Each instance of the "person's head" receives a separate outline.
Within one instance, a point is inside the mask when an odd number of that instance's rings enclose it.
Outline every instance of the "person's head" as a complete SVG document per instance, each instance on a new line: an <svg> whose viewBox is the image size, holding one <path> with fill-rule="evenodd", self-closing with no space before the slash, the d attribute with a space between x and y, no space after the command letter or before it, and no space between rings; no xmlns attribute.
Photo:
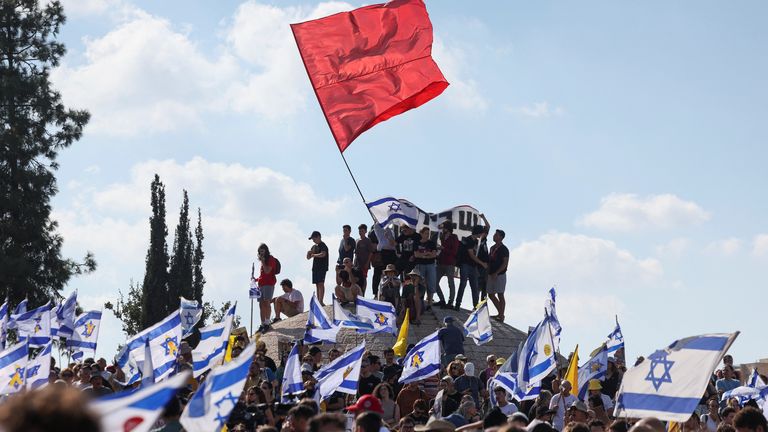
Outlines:
<svg viewBox="0 0 768 432"><path fill-rule="evenodd" d="M722 421L723 422L727 424L732 425L737 412L733 407L728 406L724 408L723 408L720 413Z"/></svg>
<svg viewBox="0 0 768 432"><path fill-rule="evenodd" d="M388 348L383 351L383 355L387 364L392 364L394 361L394 350L390 348Z"/></svg>
<svg viewBox="0 0 768 432"><path fill-rule="evenodd" d="M529 422L528 416L521 412L515 412L508 420L509 424L524 430L526 429Z"/></svg>
<svg viewBox="0 0 768 432"><path fill-rule="evenodd" d="M257 391L259 389L255 386L252 386L247 389L245 396L245 400L246 404L251 405L257 404L259 403Z"/></svg>
<svg viewBox="0 0 768 432"><path fill-rule="evenodd" d="M737 414L733 420L733 424L737 432L768 432L768 426L766 423L766 419L762 412L753 407L746 407Z"/></svg>
<svg viewBox="0 0 768 432"><path fill-rule="evenodd" d="M336 358L340 357L341 354L339 350L335 348L332 348L329 352L328 354L329 362L331 362L335 360Z"/></svg>
<svg viewBox="0 0 768 432"><path fill-rule="evenodd" d="M505 233L503 230L497 229L494 234L492 240L496 243L501 243L505 237Z"/></svg>
<svg viewBox="0 0 768 432"><path fill-rule="evenodd" d="M538 405L544 405L548 406L551 400L553 395L551 394L553 393L548 390L541 390L541 391L538 397L537 395L536 401Z"/></svg>
<svg viewBox="0 0 768 432"><path fill-rule="evenodd" d="M300 405L295 406L288 411L287 421L289 421L291 426L295 432L307 432L309 419L311 419L317 412L307 405L298 404Z"/></svg>
<svg viewBox="0 0 768 432"><path fill-rule="evenodd" d="M739 399L736 397L732 397L730 398L729 398L726 404L728 406L733 408L738 412L741 408Z"/></svg>
<svg viewBox="0 0 768 432"><path fill-rule="evenodd" d="M308 408L312 411L314 417L315 414L316 415L320 412L320 408L318 404L314 399L310 398L302 398L299 402L298 406L299 405L304 406Z"/></svg>
<svg viewBox="0 0 768 432"><path fill-rule="evenodd" d="M314 364L318 365L322 363L322 350L318 347L316 346L312 346L314 347L311 347L308 353L311 357Z"/></svg>
<svg viewBox="0 0 768 432"><path fill-rule="evenodd" d="M626 420L620 419L616 419L618 420L615 420L609 425L608 430L611 432L628 432L629 428L629 424Z"/></svg>
<svg viewBox="0 0 768 432"><path fill-rule="evenodd" d="M732 365L726 364L723 368L723 377L726 379L732 379L734 376L734 369Z"/></svg>
<svg viewBox="0 0 768 432"><path fill-rule="evenodd" d="M452 316L449 315L445 317L444 316L443 323L446 326L452 326L455 320L456 319Z"/></svg>
<svg viewBox="0 0 768 432"><path fill-rule="evenodd" d="M263 244L260 244L257 250L259 258L259 259L263 260L269 257L270 256L270 252L268 247L266 244L262 243Z"/></svg>
<svg viewBox="0 0 768 432"><path fill-rule="evenodd" d="M454 228L453 227L453 223L450 221L444 221L440 226L442 233L445 235L452 233Z"/></svg>
<svg viewBox="0 0 768 432"><path fill-rule="evenodd" d="M339 273L339 278L342 282L344 284L349 284L350 282L349 276L349 272L345 270L341 270Z"/></svg>
<svg viewBox="0 0 768 432"><path fill-rule="evenodd" d="M387 264L383 272L386 277L391 278L395 277L397 273L396 265L392 264Z"/></svg>
<svg viewBox="0 0 768 432"><path fill-rule="evenodd" d="M454 385L454 379L450 376L444 376L440 381L439 385L440 389L444 389L449 394L453 393Z"/></svg>
<svg viewBox="0 0 768 432"><path fill-rule="evenodd" d="M590 432L590 428L584 420L584 422L580 421L572 421L564 427L563 432Z"/></svg>
<svg viewBox="0 0 768 432"><path fill-rule="evenodd" d="M474 417L477 413L477 409L475 403L471 401L462 402L458 409L459 414L463 417L468 420Z"/></svg>
<svg viewBox="0 0 768 432"><path fill-rule="evenodd" d="M499 407L495 407L490 409L483 419L483 429L487 430L490 428L498 427L506 424L508 420L506 414L503 413Z"/></svg>
<svg viewBox="0 0 768 432"><path fill-rule="evenodd" d="M96 363L98 364L101 369L101 370L105 370L107 366L107 363L105 359L103 358L99 358ZM52 356L51 359L53 361L55 360Z"/></svg>
<svg viewBox="0 0 768 432"><path fill-rule="evenodd" d="M430 229L427 227L423 227L420 231L421 239L424 241L428 240L430 237Z"/></svg>
<svg viewBox="0 0 768 432"><path fill-rule="evenodd" d="M508 403L507 398L507 394L506 390L502 387L498 386L494 388L494 395L499 406L506 406Z"/></svg>
<svg viewBox="0 0 768 432"><path fill-rule="evenodd" d="M536 418L547 423L551 423L552 417L557 411L550 409L547 404L543 404L537 406L536 413Z"/></svg>
<svg viewBox="0 0 768 432"><path fill-rule="evenodd" d="M314 417L310 421L308 427L308 432L344 432L346 429L346 419L343 414L335 413L325 413Z"/></svg>
<svg viewBox="0 0 768 432"><path fill-rule="evenodd" d="M590 396L599 396L601 395L602 387L601 383L599 379L590 379L588 387L588 391Z"/></svg>
<svg viewBox="0 0 768 432"><path fill-rule="evenodd" d="M320 244L322 241L321 237L321 233L317 231L312 231L314 232L310 235L309 240L312 240L314 244Z"/></svg>
<svg viewBox="0 0 768 432"><path fill-rule="evenodd" d="M407 275L411 278L410 279L414 285L418 285L419 284L421 279L421 275L419 271L415 269L412 269Z"/></svg>
<svg viewBox="0 0 768 432"><path fill-rule="evenodd" d="M12 395L0 407L0 428L5 432L55 432L62 431L97 432L101 430L98 418L90 409L81 392L69 387L56 385L47 387L36 391Z"/></svg>
<svg viewBox="0 0 768 432"><path fill-rule="evenodd" d="M720 423L717 427L716 432L736 432L736 428L734 426L724 423Z"/></svg>
<svg viewBox="0 0 768 432"><path fill-rule="evenodd" d="M376 397L381 400L394 400L394 393L390 385L386 383L379 383L374 389L372 394Z"/></svg>
<svg viewBox="0 0 768 432"><path fill-rule="evenodd" d="M485 232L485 230L483 226L479 225L474 225L471 231L471 233L472 237L476 238L476 239L481 237Z"/></svg>
<svg viewBox="0 0 768 432"><path fill-rule="evenodd" d="M486 363L488 368L492 370L494 370L497 368L496 363L497 358L495 355L491 354L486 357Z"/></svg>
<svg viewBox="0 0 768 432"><path fill-rule="evenodd" d="M404 235L409 236L415 232L413 228L407 225L402 225L400 228L400 230Z"/></svg>
<svg viewBox="0 0 768 432"><path fill-rule="evenodd" d="M294 290L293 289L293 285L291 280L286 278L281 281L280 284L281 287L285 293L289 293Z"/></svg>
<svg viewBox="0 0 768 432"><path fill-rule="evenodd" d="M382 425L381 415L377 413L371 412L365 412L358 415L355 419L355 432L379 432Z"/></svg>
<svg viewBox="0 0 768 432"><path fill-rule="evenodd" d="M572 387L570 382L568 381L562 381L560 384L560 393L565 396L569 395Z"/></svg>
<svg viewBox="0 0 768 432"><path fill-rule="evenodd" d="M358 230L360 237L364 237L367 235L368 229L367 225L365 224L361 224L358 226Z"/></svg>
<svg viewBox="0 0 768 432"><path fill-rule="evenodd" d="M264 394L267 399L270 399L270 397L273 393L273 386L271 382L266 380L263 380L259 385L259 387Z"/></svg>
<svg viewBox="0 0 768 432"><path fill-rule="evenodd" d="M370 362L367 358L363 358L361 361L360 372L361 376L363 376L367 377L370 375L371 371L370 366L371 366Z"/></svg>
<svg viewBox="0 0 768 432"><path fill-rule="evenodd" d="M587 406L583 401L577 400L570 405L568 412L570 415L571 421L575 422L586 423L589 418L588 410Z"/></svg>
<svg viewBox="0 0 768 432"><path fill-rule="evenodd" d="M719 409L719 404L716 398L713 397L708 400L707 405L708 409L710 413L718 413Z"/></svg>
<svg viewBox="0 0 768 432"><path fill-rule="evenodd" d="M343 225L342 230L343 228L343 235L344 237L348 237L351 233L351 226L349 225Z"/></svg>
<svg viewBox="0 0 768 432"><path fill-rule="evenodd" d="M380 359L379 357L374 355L370 355L368 358L370 365L370 369L369 369L372 373L379 372L381 369Z"/></svg>
<svg viewBox="0 0 768 432"><path fill-rule="evenodd" d="M417 416L423 417L427 412L429 408L427 401L423 399L418 399L414 401L414 402L412 411L416 417Z"/></svg>
<svg viewBox="0 0 768 432"><path fill-rule="evenodd" d="M348 271L352 269L353 263L352 259L348 257L347 257L342 260L342 264L344 268Z"/></svg>
<svg viewBox="0 0 768 432"><path fill-rule="evenodd" d="M101 388L103 385L103 378L101 375L101 373L96 370L92 370L89 382L90 382L91 386L95 389Z"/></svg>
<svg viewBox="0 0 768 432"><path fill-rule="evenodd" d="M73 383L75 375L73 370L69 368L66 368L62 370L60 374L60 378L70 385Z"/></svg>
<svg viewBox="0 0 768 432"><path fill-rule="evenodd" d="M415 423L414 422L411 417L403 416L405 417L401 417L400 421L399 421L397 430L400 432L414 432Z"/></svg>
<svg viewBox="0 0 768 432"><path fill-rule="evenodd" d="M606 432L605 425L601 420L591 420L588 425L590 430L590 432Z"/></svg>
<svg viewBox="0 0 768 432"><path fill-rule="evenodd" d="M723 364L733 366L733 359L732 355L728 354L726 354L723 358Z"/></svg>
<svg viewBox="0 0 768 432"><path fill-rule="evenodd" d="M86 366L82 366L79 370L78 377L81 382L88 382L90 379L90 368Z"/></svg>
<svg viewBox="0 0 768 432"><path fill-rule="evenodd" d="M634 426L630 429L633 431L637 428L641 430L645 430L646 429L655 432L665 432L666 428L665 424L657 418L653 417L645 417L640 420L634 424Z"/></svg>
<svg viewBox="0 0 768 432"><path fill-rule="evenodd" d="M453 377L457 377L463 375L464 371L463 364L459 361L452 361L449 365L448 370L449 374Z"/></svg>

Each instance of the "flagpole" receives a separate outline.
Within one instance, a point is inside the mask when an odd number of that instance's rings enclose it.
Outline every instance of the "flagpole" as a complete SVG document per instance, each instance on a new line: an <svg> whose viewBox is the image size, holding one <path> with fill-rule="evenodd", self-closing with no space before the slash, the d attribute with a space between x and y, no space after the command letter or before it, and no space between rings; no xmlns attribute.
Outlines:
<svg viewBox="0 0 768 432"><path fill-rule="evenodd" d="M547 325L549 328L550 340L553 348L555 348L553 332L552 331L552 327L549 321L550 317L545 306L545 316L547 319ZM558 364L558 357L560 354L559 347L559 343L554 353L556 353L555 358L556 371L558 379L563 380L560 372L560 368Z"/></svg>

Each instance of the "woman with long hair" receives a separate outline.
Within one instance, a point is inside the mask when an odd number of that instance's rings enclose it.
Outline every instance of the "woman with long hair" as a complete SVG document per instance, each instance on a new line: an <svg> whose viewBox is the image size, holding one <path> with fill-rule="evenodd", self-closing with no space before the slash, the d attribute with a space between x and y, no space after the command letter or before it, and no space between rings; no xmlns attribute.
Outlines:
<svg viewBox="0 0 768 432"><path fill-rule="evenodd" d="M394 392L388 383L380 383L373 389L373 395L381 401L383 412L382 419L389 428L393 427L400 421L400 414L398 405L394 402Z"/></svg>

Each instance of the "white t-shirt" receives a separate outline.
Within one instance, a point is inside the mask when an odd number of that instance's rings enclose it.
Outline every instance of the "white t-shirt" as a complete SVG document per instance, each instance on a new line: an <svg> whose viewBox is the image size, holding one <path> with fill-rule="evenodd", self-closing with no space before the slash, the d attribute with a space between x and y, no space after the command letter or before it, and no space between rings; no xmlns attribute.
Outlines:
<svg viewBox="0 0 768 432"><path fill-rule="evenodd" d="M517 407L514 403L508 402L506 406L500 407L502 406L499 407L502 413L508 416L510 416L515 413L519 411Z"/></svg>
<svg viewBox="0 0 768 432"><path fill-rule="evenodd" d="M298 301L297 312L302 313L304 309L304 301L302 293L296 289L293 289L290 293L285 293L280 297L294 303Z"/></svg>
<svg viewBox="0 0 768 432"><path fill-rule="evenodd" d="M566 410L578 399L573 394L569 394L567 397L563 398L561 392L552 397L550 404L550 409L556 409L557 413L553 417L553 427L558 430L563 430L564 417Z"/></svg>

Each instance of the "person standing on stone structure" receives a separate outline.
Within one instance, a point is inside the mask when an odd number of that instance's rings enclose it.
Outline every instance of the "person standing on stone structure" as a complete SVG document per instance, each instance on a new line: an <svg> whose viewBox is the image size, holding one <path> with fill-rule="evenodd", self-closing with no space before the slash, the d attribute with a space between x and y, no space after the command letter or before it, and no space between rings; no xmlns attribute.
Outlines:
<svg viewBox="0 0 768 432"><path fill-rule="evenodd" d="M443 321L444 321L445 327L439 330L438 335L442 348L444 352L441 363L443 368L459 354L464 354L464 341L465 339L463 331L454 325L454 317L450 316L446 316Z"/></svg>
<svg viewBox="0 0 768 432"><path fill-rule="evenodd" d="M313 245L306 255L307 260L313 259L312 268L312 283L316 285L317 298L320 304L324 306L325 305L323 300L325 287L324 285L326 276L329 266L328 247L321 239L321 235L319 231L314 231L308 239L313 241Z"/></svg>
<svg viewBox="0 0 768 432"><path fill-rule="evenodd" d="M448 308L452 307L455 296L455 283L454 279L457 256L459 245L459 241L457 237L453 232L453 223L449 220L442 223L440 227L441 228L439 252L437 259L437 266L436 289L438 293L438 298L444 299L439 283L444 276L447 278L449 290L449 297L447 302L440 308Z"/></svg>

